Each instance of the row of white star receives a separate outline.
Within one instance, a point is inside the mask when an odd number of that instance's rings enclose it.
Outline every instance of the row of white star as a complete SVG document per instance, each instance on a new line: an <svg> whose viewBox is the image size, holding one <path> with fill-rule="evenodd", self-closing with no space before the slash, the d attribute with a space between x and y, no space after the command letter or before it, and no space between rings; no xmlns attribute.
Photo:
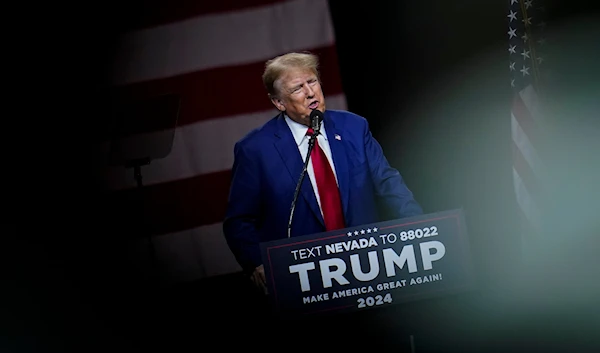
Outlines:
<svg viewBox="0 0 600 353"><path fill-rule="evenodd" d="M524 64L523 67L521 70L518 70L523 73L523 76L529 75L529 71L530 67L526 67ZM513 71L515 70L514 65L514 63L511 63L510 67L511 71ZM514 86L514 80L515 79L511 80L511 86L515 87Z"/></svg>
<svg viewBox="0 0 600 353"><path fill-rule="evenodd" d="M530 51L523 49L523 50L521 53L524 59L530 58ZM509 46L508 50L510 54L516 54L516 45L509 45ZM546 41L542 39L541 39L541 40L537 42L540 42L542 43Z"/></svg>
<svg viewBox="0 0 600 353"><path fill-rule="evenodd" d="M507 16L510 20L509 22L512 23L513 19L515 22L517 19L517 15L518 13L511 10ZM533 17L527 17L520 20L526 25L532 25L532 21ZM542 21L538 24L535 26L543 28L542 29L542 30L545 29L546 23Z"/></svg>
<svg viewBox="0 0 600 353"><path fill-rule="evenodd" d="M508 16L507 17L511 20L510 21L508 21L512 23L513 20L517 21L517 13L511 10ZM522 20L523 23L527 25L531 25L531 23L532 17L527 17Z"/></svg>
<svg viewBox="0 0 600 353"><path fill-rule="evenodd" d="M526 9L528 9L533 6L533 0L525 0L524 2ZM511 5L512 5L516 3L520 1L518 0L511 0ZM543 10L543 7L542 8Z"/></svg>
<svg viewBox="0 0 600 353"><path fill-rule="evenodd" d="M530 51L525 49L521 52L521 56L522 54L524 60L530 58ZM509 47L509 52L512 54L516 54L516 46L513 46Z"/></svg>
<svg viewBox="0 0 600 353"><path fill-rule="evenodd" d="M525 0L525 3L526 9L530 8L532 6L533 0ZM520 0L511 0L511 5L512 5L518 2Z"/></svg>
<svg viewBox="0 0 600 353"><path fill-rule="evenodd" d="M509 39L512 39L513 37L517 37L517 35L516 33L517 29L512 29L514 28L509 27L509 31L506 33L509 35ZM524 33L524 35L520 37L522 38L524 42L527 42L529 39L529 37L527 33ZM538 44L542 45L544 44L546 40L543 38L542 38L537 41Z"/></svg>
<svg viewBox="0 0 600 353"><path fill-rule="evenodd" d="M516 62L511 62L509 66L510 71L515 71L515 66ZM544 61L543 57L538 57L536 58L538 63L539 64L540 64ZM524 66L525 68L525 65Z"/></svg>
<svg viewBox="0 0 600 353"><path fill-rule="evenodd" d="M359 231L360 230L356 230L353 232L348 232L347 235L349 236L362 234L361 235L372 233L374 233L378 231L378 228L376 227L372 227L374 228L367 228L366 230L362 229Z"/></svg>

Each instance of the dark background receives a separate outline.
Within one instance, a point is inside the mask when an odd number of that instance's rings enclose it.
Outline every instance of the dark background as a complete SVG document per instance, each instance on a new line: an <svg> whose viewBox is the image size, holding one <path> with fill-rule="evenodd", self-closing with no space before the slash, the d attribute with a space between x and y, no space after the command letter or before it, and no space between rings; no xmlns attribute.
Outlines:
<svg viewBox="0 0 600 353"><path fill-rule="evenodd" d="M330 1L343 83L350 110L367 117L391 164L399 169L427 213L462 207L466 213L480 289L473 293L403 305L346 316L272 325L264 316L248 283L238 274L167 288L136 282L120 274L118 264L108 266L93 226L104 221L89 166L88 144L94 140L98 122L106 108L104 75L114 36L144 7L138 2L102 3L52 9L58 13L33 35L22 32L28 44L20 53L38 55L29 75L20 81L34 82L25 93L26 118L16 124L23 129L34 121L38 126L16 156L15 190L7 190L11 206L9 234L18 236L5 247L11 265L2 315L5 320L2 337L6 352L176 351L226 348L317 350L325 346L367 347L410 351L410 335L418 352L591 351L596 342L592 335L596 323L591 298L549 301L547 289L579 269L572 261L557 267L539 265L546 286L509 286L522 259L511 171L510 92L507 52L507 1L438 1ZM584 87L595 89L597 71L597 17L584 21L598 6L592 1L550 1L548 9L549 23L566 30L558 33L555 53L569 52L553 64L561 82L552 91L557 101ZM596 99L565 102L590 108L575 121L582 126L574 130L569 115L557 113L553 123L564 137L597 129ZM597 161L592 145L573 145L573 140L557 141L559 147L577 152L577 166L594 166ZM597 184L589 177L579 179L585 186L580 196L593 194ZM575 199L558 210L573 209L579 199ZM292 331L312 339L290 339ZM597 239L585 248L597 249ZM581 290L571 286L569 293Z"/></svg>

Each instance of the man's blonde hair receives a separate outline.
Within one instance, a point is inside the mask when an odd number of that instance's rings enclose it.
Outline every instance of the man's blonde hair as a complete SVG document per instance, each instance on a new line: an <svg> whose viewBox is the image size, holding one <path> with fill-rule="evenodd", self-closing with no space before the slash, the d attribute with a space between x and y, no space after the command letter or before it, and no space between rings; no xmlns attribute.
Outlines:
<svg viewBox="0 0 600 353"><path fill-rule="evenodd" d="M317 77L319 80L319 61L317 56L308 52L292 52L274 58L269 60L265 63L265 69L262 76L263 83L270 97L276 97L278 92L275 87L275 83L285 71L291 68L301 68L311 70Z"/></svg>

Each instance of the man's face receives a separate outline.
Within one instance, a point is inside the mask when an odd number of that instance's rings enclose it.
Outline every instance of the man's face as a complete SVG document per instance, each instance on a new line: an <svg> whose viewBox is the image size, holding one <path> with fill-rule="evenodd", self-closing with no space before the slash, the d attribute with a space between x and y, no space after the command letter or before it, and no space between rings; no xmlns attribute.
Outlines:
<svg viewBox="0 0 600 353"><path fill-rule="evenodd" d="M304 125L310 126L310 114L312 110L317 109L323 112L325 111L325 102L320 83L315 73L307 69L290 69L279 78L275 83L275 88L278 93L278 98L272 98L273 104L281 111L285 111L288 116L293 120Z"/></svg>

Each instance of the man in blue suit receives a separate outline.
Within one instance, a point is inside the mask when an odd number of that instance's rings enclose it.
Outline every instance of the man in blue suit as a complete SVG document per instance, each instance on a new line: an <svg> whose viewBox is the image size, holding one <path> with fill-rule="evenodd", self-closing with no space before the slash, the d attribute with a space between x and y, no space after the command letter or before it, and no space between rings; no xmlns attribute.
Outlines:
<svg viewBox="0 0 600 353"><path fill-rule="evenodd" d="M346 111L327 110L318 72L318 57L308 53L290 53L267 61L263 75L263 81L271 101L280 113L261 127L251 132L235 144L231 186L224 225L224 233L229 246L242 268L249 274L256 285L265 290L265 279L259 243L287 237L291 204L308 150L310 115L315 108L325 114L297 201L290 236L300 236L387 220L418 215L423 213L398 171L389 165L378 142L373 137L365 118ZM330 175L329 185L318 178L322 175ZM317 165L320 155L323 164Z"/></svg>

